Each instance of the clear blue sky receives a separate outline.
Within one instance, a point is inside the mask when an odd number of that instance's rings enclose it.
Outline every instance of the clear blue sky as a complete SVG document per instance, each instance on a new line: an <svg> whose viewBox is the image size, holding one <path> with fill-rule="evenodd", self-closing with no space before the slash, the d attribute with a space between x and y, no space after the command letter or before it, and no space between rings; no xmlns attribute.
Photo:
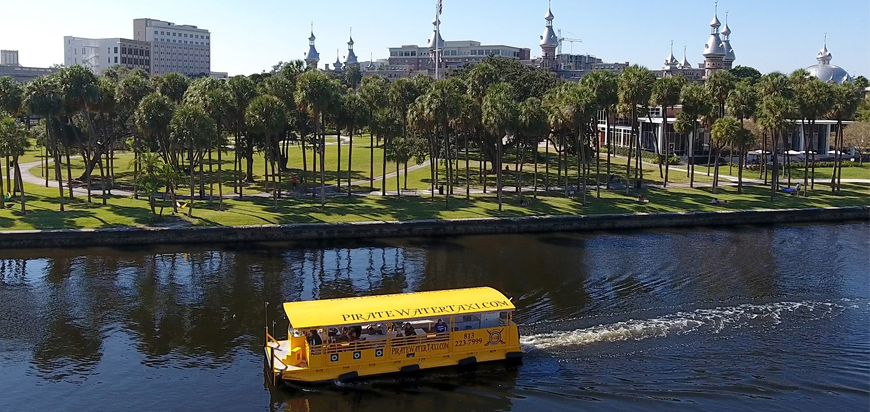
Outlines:
<svg viewBox="0 0 870 412"><path fill-rule="evenodd" d="M349 27L353 27L357 55L363 60L373 53L375 58L386 58L389 46L426 43L431 34L435 0L321 0L190 1L34 0L6 7L0 19L0 49L18 49L22 65L44 66L63 62L62 36L133 38L132 19L146 17L194 25L212 30L212 70L246 75L268 69L277 62L304 58L311 20L314 24L322 63L334 63L337 48L344 58ZM764 73L774 71L788 72L814 64L826 31L833 62L855 75L870 75L870 2L863 0L724 0L719 3L720 18L724 23L727 10L738 64L753 66ZM632 62L658 70L668 53L670 41L674 39L675 53L681 60L683 45L688 46L688 60L694 65L702 61L702 53L713 14L713 0L681 0L658 2L643 0L586 1L554 0L555 28L563 30L563 36L584 39L573 47L574 53L592 54L609 62ZM543 29L547 0L445 0L441 31L445 40L469 40L531 48L533 56L540 56L538 41ZM564 43L566 53L571 45Z"/></svg>

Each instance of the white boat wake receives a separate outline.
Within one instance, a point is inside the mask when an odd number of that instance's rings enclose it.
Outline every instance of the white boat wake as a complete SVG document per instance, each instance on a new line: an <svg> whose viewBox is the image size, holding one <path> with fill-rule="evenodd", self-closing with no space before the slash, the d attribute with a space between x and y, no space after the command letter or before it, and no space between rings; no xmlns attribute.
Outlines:
<svg viewBox="0 0 870 412"><path fill-rule="evenodd" d="M665 337L671 335L682 335L692 333L719 333L727 329L736 329L775 325L781 323L783 316L794 315L801 317L821 318L838 312L844 307L835 303L804 301L802 302L784 302L765 304L746 304L730 307L719 307L712 309L700 309L689 312L679 312L650 319L640 320L632 319L611 324L601 325L569 331L561 331L525 336L521 338L521 344L530 349L548 349L592 344L598 342L613 342Z"/></svg>

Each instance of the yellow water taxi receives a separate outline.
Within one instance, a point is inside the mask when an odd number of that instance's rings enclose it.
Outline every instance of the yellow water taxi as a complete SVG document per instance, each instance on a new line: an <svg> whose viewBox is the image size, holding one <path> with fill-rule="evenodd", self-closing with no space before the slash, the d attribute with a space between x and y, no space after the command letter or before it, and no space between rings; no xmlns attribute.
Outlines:
<svg viewBox="0 0 870 412"><path fill-rule="evenodd" d="M282 381L302 383L326 382L336 380L343 382L360 377L397 373L410 373L432 368L473 365L480 362L519 360L523 356L517 325L511 321L515 305L499 291L485 287L479 288L283 303L284 310L290 323L287 340L277 340L271 336L267 325L265 350L266 364L274 383Z"/></svg>

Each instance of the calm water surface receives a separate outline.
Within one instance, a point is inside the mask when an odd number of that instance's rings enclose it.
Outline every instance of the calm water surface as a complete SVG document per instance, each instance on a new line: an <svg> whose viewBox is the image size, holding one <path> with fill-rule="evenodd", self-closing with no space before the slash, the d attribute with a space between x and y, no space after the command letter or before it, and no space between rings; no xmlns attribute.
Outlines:
<svg viewBox="0 0 870 412"><path fill-rule="evenodd" d="M252 244L236 246L182 246L130 249L0 250L0 411L85 410L92 411L145 410L434 411L658 410L806 410L867 411L870 399L870 223L580 234L555 234L394 240L313 244ZM268 387L262 365L263 307L268 300L271 317L280 317L279 303L286 301L467 287L490 285L513 297L527 355L522 366L485 365L472 372L438 371L415 378L380 378L359 383L293 392Z"/></svg>

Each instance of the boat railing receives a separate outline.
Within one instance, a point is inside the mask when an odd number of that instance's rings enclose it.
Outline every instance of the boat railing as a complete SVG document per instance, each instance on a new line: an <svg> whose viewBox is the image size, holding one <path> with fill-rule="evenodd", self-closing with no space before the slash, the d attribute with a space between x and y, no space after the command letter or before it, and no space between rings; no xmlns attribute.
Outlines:
<svg viewBox="0 0 870 412"><path fill-rule="evenodd" d="M400 337L385 339L364 340L351 342L333 343L329 343L321 345L311 346L310 351L311 355L317 355L356 351L375 349L383 349L389 346L406 346L420 344L448 342L450 337L448 333L441 333Z"/></svg>

